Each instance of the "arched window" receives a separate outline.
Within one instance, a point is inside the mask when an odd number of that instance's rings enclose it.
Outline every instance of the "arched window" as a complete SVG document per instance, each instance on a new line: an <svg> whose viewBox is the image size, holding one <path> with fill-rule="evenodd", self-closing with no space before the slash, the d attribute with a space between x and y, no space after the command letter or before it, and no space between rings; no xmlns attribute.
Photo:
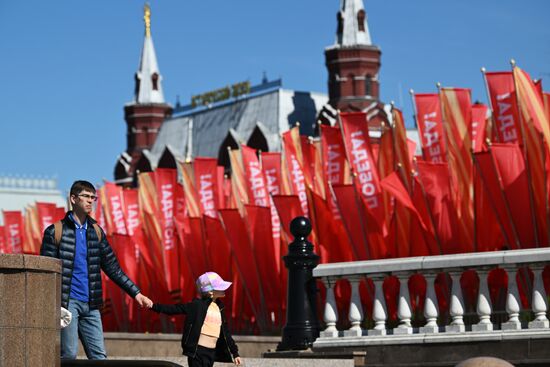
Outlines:
<svg viewBox="0 0 550 367"><path fill-rule="evenodd" d="M365 95L371 96L372 94L372 76L369 74L367 74L365 78Z"/></svg>
<svg viewBox="0 0 550 367"><path fill-rule="evenodd" d="M358 13L357 15L358 27L359 31L365 32L365 11L361 9Z"/></svg>
<svg viewBox="0 0 550 367"><path fill-rule="evenodd" d="M158 90L158 82L159 76L156 72L154 73L153 73L151 77L152 81L153 90Z"/></svg>

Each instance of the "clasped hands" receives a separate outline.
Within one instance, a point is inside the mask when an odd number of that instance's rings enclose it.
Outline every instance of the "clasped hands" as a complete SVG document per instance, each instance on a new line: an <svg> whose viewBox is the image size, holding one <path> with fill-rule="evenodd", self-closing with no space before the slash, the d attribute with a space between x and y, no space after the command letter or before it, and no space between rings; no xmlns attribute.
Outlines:
<svg viewBox="0 0 550 367"><path fill-rule="evenodd" d="M140 293L138 293L135 297L136 302L140 305L141 308L148 308L148 309L152 308L153 304L153 302L147 297Z"/></svg>

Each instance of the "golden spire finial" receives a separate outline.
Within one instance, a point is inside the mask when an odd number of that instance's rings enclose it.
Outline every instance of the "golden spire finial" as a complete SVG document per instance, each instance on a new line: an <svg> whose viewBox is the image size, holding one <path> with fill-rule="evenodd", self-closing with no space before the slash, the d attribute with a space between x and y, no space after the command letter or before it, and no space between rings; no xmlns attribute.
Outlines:
<svg viewBox="0 0 550 367"><path fill-rule="evenodd" d="M145 25L145 33L146 37L150 37L151 35L151 31L150 27L151 23L151 12L150 7L148 3L146 3L144 7L144 17L143 17Z"/></svg>

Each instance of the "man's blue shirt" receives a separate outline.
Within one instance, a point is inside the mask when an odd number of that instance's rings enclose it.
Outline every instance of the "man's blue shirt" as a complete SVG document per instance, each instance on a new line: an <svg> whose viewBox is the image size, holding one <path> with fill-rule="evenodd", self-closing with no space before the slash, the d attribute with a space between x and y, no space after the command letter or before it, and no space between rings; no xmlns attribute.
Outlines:
<svg viewBox="0 0 550 367"><path fill-rule="evenodd" d="M87 244L86 233L88 224L86 220L82 226L75 219L72 212L68 217L75 223L75 235L76 239L75 250L75 255L73 267L73 271L71 285L70 298L76 299L83 302L89 302L89 286L88 273L87 250Z"/></svg>

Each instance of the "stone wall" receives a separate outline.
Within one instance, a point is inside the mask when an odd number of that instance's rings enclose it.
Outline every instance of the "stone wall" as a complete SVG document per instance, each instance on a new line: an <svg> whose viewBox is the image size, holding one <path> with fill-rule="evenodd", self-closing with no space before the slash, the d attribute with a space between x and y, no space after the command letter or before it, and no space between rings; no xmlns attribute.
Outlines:
<svg viewBox="0 0 550 367"><path fill-rule="evenodd" d="M60 366L60 292L61 263L57 259L28 255L0 254L0 366L49 366Z"/></svg>

